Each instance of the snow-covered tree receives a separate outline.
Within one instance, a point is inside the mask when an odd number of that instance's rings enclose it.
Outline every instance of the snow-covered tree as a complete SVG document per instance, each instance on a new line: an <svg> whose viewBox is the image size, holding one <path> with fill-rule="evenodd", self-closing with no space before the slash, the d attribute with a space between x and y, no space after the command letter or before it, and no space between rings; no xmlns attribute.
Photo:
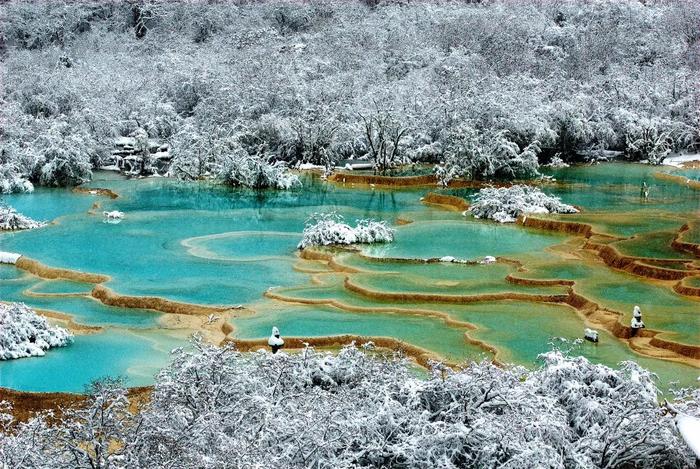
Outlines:
<svg viewBox="0 0 700 469"><path fill-rule="evenodd" d="M393 242L395 230L391 228L383 221L378 222L374 220L357 220L355 228L346 224L342 216L334 212L329 213L315 213L307 221L303 233L302 238L297 247L301 249L312 246L363 244Z"/></svg>
<svg viewBox="0 0 700 469"><path fill-rule="evenodd" d="M83 407L64 410L60 420L49 426L44 415L12 427L12 418L6 413L0 421L0 461L10 467L216 467L246 465L272 467L448 467L692 468L694 457L675 429L673 417L660 408L654 376L630 362L613 369L555 351L542 355L542 366L533 370L510 366L499 367L487 361L468 363L456 370L434 362L428 376L417 376L403 356L381 353L370 342L361 348L350 345L334 354L307 348L295 353L261 351L240 354L232 346L211 347L196 339L191 347L175 349L171 363L158 374L149 402L140 402L138 414L130 414L125 390L110 382L93 389ZM685 392L673 402L677 409L698 417L697 395Z"/></svg>
<svg viewBox="0 0 700 469"><path fill-rule="evenodd" d="M490 187L481 189L474 197L474 201L468 210L477 218L491 219L503 223L510 223L515 222L518 216L522 214L573 213L579 212L576 208L570 205L562 203L559 198L545 194L539 189L535 187L522 185L515 185L510 187L494 188Z"/></svg>
<svg viewBox="0 0 700 469"><path fill-rule="evenodd" d="M12 231L38 228L44 226L45 223L36 221L18 212L12 207L0 201L0 230Z"/></svg>
<svg viewBox="0 0 700 469"><path fill-rule="evenodd" d="M0 360L6 360L19 358L45 355L45 351L51 348L65 346L71 343L73 339L72 334L63 328L50 325L45 318L39 315L22 303L0 304Z"/></svg>

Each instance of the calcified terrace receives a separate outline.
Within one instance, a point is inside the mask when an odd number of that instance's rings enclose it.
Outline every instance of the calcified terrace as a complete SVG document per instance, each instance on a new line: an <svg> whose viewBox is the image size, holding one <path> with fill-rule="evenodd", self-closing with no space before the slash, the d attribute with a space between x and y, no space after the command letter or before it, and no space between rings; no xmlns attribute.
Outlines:
<svg viewBox="0 0 700 469"><path fill-rule="evenodd" d="M123 344L132 361L113 367L115 374L126 374L133 386L150 382L142 363L153 361L153 371L167 359L168 346L185 344L188 334L199 332L212 343L233 342L243 351L261 348L272 324L281 327L289 348L303 347L305 343L320 347L337 347L349 342L373 342L379 348L401 350L423 366L434 358L453 365L479 359L531 364L554 337L579 338L585 326L603 331L600 344L584 344L576 351L609 365L630 358L659 373L664 382L675 380L692 383L700 365L698 302L700 289L698 214L699 191L673 177L658 177L652 168L625 164L626 177L617 181L593 168L573 168L553 174L559 181L541 184L543 189L583 209L578 215L523 216L513 225L500 225L463 216L475 188L469 183L438 190L421 179L388 181L353 173L352 183L340 173L328 184L308 175L304 193L276 193L261 201L246 191L228 192L214 186L160 181L132 181L110 178L74 192L40 190L26 198L25 212L32 211L31 198L48 200L68 197L72 206L45 229L3 236L10 248L23 254L15 267L1 267L0 287L4 300L24 301L56 321L81 333L76 342ZM349 218L370 216L387 220L398 229L395 244L352 248L294 249L306 214L326 209L339 211ZM27 390L75 390L65 383L37 388L31 378L24 378L21 360L7 368L2 385ZM641 303L647 328L633 338L628 326L632 304ZM93 206L123 210L128 215L120 225L102 224ZM645 205L638 200L638 180L654 180L652 202ZM32 367L48 366L53 356L72 364L71 347L31 363ZM97 247L84 253L74 243L90 239ZM495 265L482 265L477 261L486 254L498 256ZM443 255L452 255L466 262L440 262ZM66 251L50 250L45 243L59 243ZM113 352L107 348L100 360L111 360ZM169 206L164 196L182 201ZM10 370L20 378L7 383ZM198 223L182 223L188 216Z"/></svg>

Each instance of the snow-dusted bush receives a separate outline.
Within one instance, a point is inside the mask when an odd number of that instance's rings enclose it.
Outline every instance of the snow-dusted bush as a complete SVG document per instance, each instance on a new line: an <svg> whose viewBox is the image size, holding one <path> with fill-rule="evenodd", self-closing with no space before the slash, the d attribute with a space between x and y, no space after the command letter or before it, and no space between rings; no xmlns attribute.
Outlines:
<svg viewBox="0 0 700 469"><path fill-rule="evenodd" d="M44 317L40 316L23 304L19 303L6 304L0 303L0 360L5 360L35 356L43 356L47 350L53 347L61 347L70 344L73 339L72 334L63 328L50 325Z"/></svg>
<svg viewBox="0 0 700 469"><path fill-rule="evenodd" d="M529 178L537 175L539 166L537 156L540 151L539 142L534 141L521 150L518 144L511 140L508 130L480 132L469 123L464 123L451 131L447 136L447 143L444 153L444 162L436 167L436 175L440 184L447 186L451 180L460 177L465 177L471 179L489 179L496 178L509 180L519 178Z"/></svg>
<svg viewBox="0 0 700 469"><path fill-rule="evenodd" d="M113 383L95 386L85 407L64 411L61 421L49 426L41 415L13 428L5 426L0 457L8 467L289 467L441 467L694 468L694 458L676 432L672 418L660 409L653 376L633 363L623 363L618 370L554 352L543 355L543 366L531 371L521 367L498 367L488 362L470 363L455 371L436 363L427 379L416 376L405 359L366 353L351 345L334 354L307 349L300 353L238 352L229 347L212 347L195 340L191 349L175 349L172 362L157 376L150 402L140 404L140 414L130 414L126 392ZM690 415L700 415L687 393L675 405ZM11 416L0 420L11 424Z"/></svg>
<svg viewBox="0 0 700 469"><path fill-rule="evenodd" d="M21 193L26 193L33 192L34 188L33 184L27 179L19 174L16 169L9 165L0 164L0 194Z"/></svg>
<svg viewBox="0 0 700 469"><path fill-rule="evenodd" d="M660 165L673 148L673 141L670 131L664 129L664 123L657 120L644 119L642 122L630 127L626 136L627 140L627 154L630 159L647 161L650 164Z"/></svg>
<svg viewBox="0 0 700 469"><path fill-rule="evenodd" d="M556 155L552 157L549 163L544 166L546 166L552 168L563 168L570 167L568 166L570 165L563 161L563 160L560 156Z"/></svg>
<svg viewBox="0 0 700 469"><path fill-rule="evenodd" d="M481 189L473 198L474 202L469 209L475 218L491 219L501 223L510 223L515 221L519 215L524 214L571 213L578 213L577 209L570 205L562 203L559 198L545 194L539 189L531 186L515 185L510 187L496 188L491 187Z"/></svg>
<svg viewBox="0 0 700 469"><path fill-rule="evenodd" d="M307 221L303 233L302 239L298 245L299 250L311 246L346 245L359 243L364 244L392 242L394 238L394 230L386 225L385 221L365 220L357 220L355 228L343 222L343 217L333 211L332 213L321 213L313 214Z"/></svg>
<svg viewBox="0 0 700 469"><path fill-rule="evenodd" d="M0 230L5 230L9 231L31 229L42 227L45 223L36 221L19 213L13 208L1 202L0 203Z"/></svg>
<svg viewBox="0 0 700 469"><path fill-rule="evenodd" d="M225 183L235 186L241 186L259 189L271 188L287 190L302 186L298 176L289 172L285 162L277 161L273 162L266 158L258 156L253 156L246 155L223 159L220 176Z"/></svg>

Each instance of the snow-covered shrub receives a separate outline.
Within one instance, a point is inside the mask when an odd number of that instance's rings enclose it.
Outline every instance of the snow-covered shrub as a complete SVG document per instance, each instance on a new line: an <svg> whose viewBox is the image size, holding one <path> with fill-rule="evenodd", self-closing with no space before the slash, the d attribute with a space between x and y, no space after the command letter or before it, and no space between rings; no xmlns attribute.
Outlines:
<svg viewBox="0 0 700 469"><path fill-rule="evenodd" d="M19 174L14 167L8 164L0 164L0 194L21 193L26 193L33 192L34 188L33 184L27 179Z"/></svg>
<svg viewBox="0 0 700 469"><path fill-rule="evenodd" d="M51 186L72 186L81 184L90 180L92 175L91 152L94 148L94 143L89 135L73 131L68 124L59 124L50 128L46 133L40 136L34 151L37 156L36 165L34 170L38 175L38 180L42 185Z"/></svg>
<svg viewBox="0 0 700 469"><path fill-rule="evenodd" d="M482 132L474 128L471 123L464 123L451 131L447 137L447 143L444 153L444 162L436 167L436 173L439 183L446 186L452 180L459 177L464 177L472 179L488 179L495 178L504 179L529 178L538 175L539 164L537 156L540 152L539 142L534 141L521 150L517 143L512 141L507 130Z"/></svg>
<svg viewBox="0 0 700 469"><path fill-rule="evenodd" d="M19 213L15 209L4 203L0 202L0 230L5 230L9 231L31 229L42 227L45 223L36 221Z"/></svg>
<svg viewBox="0 0 700 469"><path fill-rule="evenodd" d="M386 225L385 221L365 220L357 220L356 226L352 227L344 222L342 216L336 213L318 213L311 216L307 222L303 232L302 239L298 245L299 250L311 246L346 245L359 243L368 244L375 243L392 242L394 238L394 230Z"/></svg>
<svg viewBox="0 0 700 469"><path fill-rule="evenodd" d="M549 163L544 166L546 166L552 168L563 168L570 167L568 166L570 165L563 161L563 160L558 154L551 158L551 159Z"/></svg>
<svg viewBox="0 0 700 469"><path fill-rule="evenodd" d="M44 355L45 351L53 347L65 346L71 343L73 339L72 334L63 328L50 325L45 318L37 314L22 303L0 304L0 360L4 360Z"/></svg>
<svg viewBox="0 0 700 469"><path fill-rule="evenodd" d="M297 175L292 174L288 169L285 162L279 161L271 161L261 156L239 155L234 156L226 157L222 160L222 167L219 176L226 183L235 186L241 186L259 189L272 188L286 190L292 189L301 186L301 182Z"/></svg>
<svg viewBox="0 0 700 469"><path fill-rule="evenodd" d="M536 187L521 185L515 185L510 187L496 188L491 187L481 189L473 198L474 202L468 210L477 218L491 219L501 223L510 223L515 221L519 215L524 214L571 213L578 213L577 209L570 205L562 203L559 198L545 194Z"/></svg>
<svg viewBox="0 0 700 469"><path fill-rule="evenodd" d="M664 129L664 123L657 120L646 119L641 122L631 127L626 136L627 142L627 156L633 160L644 160L651 164L660 165L673 148L673 141L670 131Z"/></svg>
<svg viewBox="0 0 700 469"><path fill-rule="evenodd" d="M149 404L140 404L140 413L131 415L126 392L113 382L97 385L83 408L65 410L60 421L50 426L42 415L13 427L0 427L1 461L9 467L258 467L454 467L681 468L694 468L694 458L675 430L672 417L662 412L652 375L632 363L625 363L617 370L554 352L543 355L543 365L533 371L520 367L498 367L488 362L469 363L456 371L435 362L427 379L416 375L404 358L364 352L354 346L343 347L336 355L307 348L299 353L237 352L230 347L212 347L195 340L192 347L175 349L171 363L157 375ZM686 394L677 406L690 415L699 416L698 405L686 402L694 396ZM1 415L0 422L12 422L11 416Z"/></svg>

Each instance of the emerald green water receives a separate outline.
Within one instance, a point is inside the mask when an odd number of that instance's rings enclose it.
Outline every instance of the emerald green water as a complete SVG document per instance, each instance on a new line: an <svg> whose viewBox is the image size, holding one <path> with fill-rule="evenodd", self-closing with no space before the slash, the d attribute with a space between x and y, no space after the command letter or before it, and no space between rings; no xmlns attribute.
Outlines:
<svg viewBox="0 0 700 469"><path fill-rule="evenodd" d="M666 338L696 345L700 342L699 301L676 294L668 287L612 270L601 263L565 258L556 248L571 239L563 235L482 221L420 203L428 189L387 191L334 186L307 176L304 190L289 192L256 192L200 183L185 183L164 179L125 180L110 173L98 174L90 186L108 188L121 195L114 199L53 189L37 189L35 193L5 196L6 201L28 216L53 222L45 228L25 232L0 234L0 250L17 252L52 266L110 275L107 286L120 294L158 296L187 303L250 306L256 313L232 319L234 337L265 338L274 324L287 336L319 336L343 334L392 337L418 346L452 361L479 359L491 353L465 340L465 334L497 348L499 359L531 365L555 337L580 338L585 324L573 309L562 305L509 301L452 304L380 301L348 290L343 283L348 276L354 284L375 292L471 295L511 292L537 295L566 293L566 287L523 286L506 282L506 275L576 280L576 290L604 306L624 313L626 322L635 303L642 307L648 327L663 330ZM48 352L46 357L0 362L0 385L25 390L81 391L90 380L103 375L123 375L130 385L148 384L173 347L186 344L185 332L161 329L162 313L106 306L88 296L93 285L62 281L46 281L10 266L0 265L0 301L22 301L33 307L68 314L78 323L104 327L100 333L77 335L74 345ZM668 243L681 224L698 219L700 192L653 176L657 169L639 165L602 165L564 169L553 173L558 182L544 189L584 208L583 213L568 218L591 221L599 231L635 238L615 243L626 255L693 260L692 256L672 250ZM335 210L351 222L358 218L384 219L393 225L398 217L414 223L397 227L395 243L363 247L363 253L337 252L335 262L361 271L337 273L323 263L298 259L296 248L306 219L314 212ZM599 345L583 344L578 351L599 363L613 364L632 358L659 374L664 383L676 380L693 385L699 370L672 362L642 357L605 332ZM430 258L446 256L476 260L489 255L522 261L521 271L515 264L476 265L433 263L379 262L376 258ZM120 210L127 214L120 224L103 223L101 210ZM639 185L643 178L652 188L649 203L639 200ZM270 286L284 301L262 298ZM96 215L88 213L94 202L100 202ZM473 330L446 320L472 324ZM294 301L325 303L300 305Z"/></svg>

